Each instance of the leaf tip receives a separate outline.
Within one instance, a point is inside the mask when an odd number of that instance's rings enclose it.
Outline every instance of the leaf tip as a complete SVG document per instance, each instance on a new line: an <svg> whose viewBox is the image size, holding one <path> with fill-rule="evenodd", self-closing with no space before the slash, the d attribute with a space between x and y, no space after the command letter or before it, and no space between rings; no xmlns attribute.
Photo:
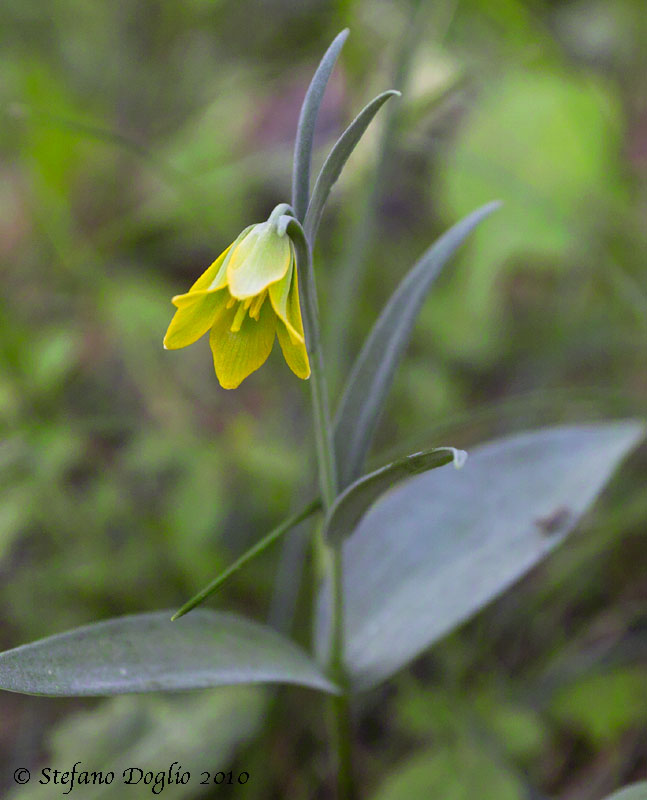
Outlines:
<svg viewBox="0 0 647 800"><path fill-rule="evenodd" d="M343 46L350 33L350 28L344 28L336 35L331 43L329 50L330 51L334 48L335 52L339 52Z"/></svg>
<svg viewBox="0 0 647 800"><path fill-rule="evenodd" d="M468 455L466 451L459 449L452 448L453 450L453 464L456 469L461 469L467 461Z"/></svg>

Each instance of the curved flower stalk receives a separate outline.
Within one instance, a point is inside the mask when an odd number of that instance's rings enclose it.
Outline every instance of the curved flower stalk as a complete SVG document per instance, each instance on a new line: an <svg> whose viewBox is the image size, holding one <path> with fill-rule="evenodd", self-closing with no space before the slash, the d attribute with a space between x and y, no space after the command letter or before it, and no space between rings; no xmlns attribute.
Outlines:
<svg viewBox="0 0 647 800"><path fill-rule="evenodd" d="M247 227L229 247L214 261L185 294L175 296L172 300L177 309L164 338L164 348L177 349L190 345L210 330L210 342L216 375L223 389L233 389L266 361L277 337L287 364L299 378L308 379L310 371L299 301L298 280L294 245L279 220L290 208L285 204L279 204L266 221Z"/></svg>

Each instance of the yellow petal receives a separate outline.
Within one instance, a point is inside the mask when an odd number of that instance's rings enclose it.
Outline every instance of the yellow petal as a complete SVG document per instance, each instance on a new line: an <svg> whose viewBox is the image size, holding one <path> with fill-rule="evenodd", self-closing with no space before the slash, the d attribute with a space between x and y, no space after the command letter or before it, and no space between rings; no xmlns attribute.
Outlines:
<svg viewBox="0 0 647 800"><path fill-rule="evenodd" d="M187 293L188 294L198 291L205 290L215 291L226 286L226 267L224 267L224 262L233 245L229 245L193 284ZM172 302L177 305L175 297ZM176 297L181 297L184 295L180 295Z"/></svg>
<svg viewBox="0 0 647 800"><path fill-rule="evenodd" d="M183 295L176 296L173 300L178 309L174 315L164 338L164 348L169 349L178 349L191 344L201 337L213 324L219 314L223 312L228 296L227 292L222 290L217 292L202 290L187 293Z"/></svg>
<svg viewBox="0 0 647 800"><path fill-rule="evenodd" d="M231 328L236 311L235 307L226 311L218 317L211 330L210 341L216 374L222 387L226 389L236 389L246 377L260 367L266 360L271 352L275 337L276 317L270 304L265 302L260 312L259 319L255 320L246 315L239 330L232 333Z"/></svg>
<svg viewBox="0 0 647 800"><path fill-rule="evenodd" d="M300 314L300 310L297 303L296 313L298 314L298 320L293 319L295 313L292 307L294 304L294 298L290 296L294 286L296 289L296 296L298 301L298 292L296 264L293 254L292 256L290 266L284 278L278 282L270 286L269 291L271 302L276 313L286 326L293 340L304 341L304 337ZM292 323L297 322L297 327Z"/></svg>
<svg viewBox="0 0 647 800"><path fill-rule="evenodd" d="M299 341L293 342L288 332L283 323L279 320L276 327L278 339L285 359L288 365L295 375L302 379L307 379L310 375L310 366L305 344Z"/></svg>
<svg viewBox="0 0 647 800"><path fill-rule="evenodd" d="M279 236L275 223L266 222L255 225L244 238L234 245L226 263L227 284L232 295L238 299L244 299L258 295L270 285L282 279L289 269L291 258L291 248L288 235Z"/></svg>
<svg viewBox="0 0 647 800"><path fill-rule="evenodd" d="M295 262L294 266L293 279L288 296L286 328L292 333L292 337L296 337L300 342L305 342L305 337L301 311L298 277L298 273Z"/></svg>
<svg viewBox="0 0 647 800"><path fill-rule="evenodd" d="M310 375L310 367L305 342L304 332L299 300L297 271L295 266L292 283L287 300L287 316L289 325L284 322L281 317L277 322L277 334L282 351L286 361L291 370L300 378L307 379Z"/></svg>

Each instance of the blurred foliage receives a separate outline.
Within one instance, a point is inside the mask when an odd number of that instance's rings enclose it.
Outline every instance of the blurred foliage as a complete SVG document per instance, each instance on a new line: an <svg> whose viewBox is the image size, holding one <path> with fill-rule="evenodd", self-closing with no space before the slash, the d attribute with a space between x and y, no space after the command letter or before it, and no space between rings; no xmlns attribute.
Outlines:
<svg viewBox="0 0 647 800"><path fill-rule="evenodd" d="M647 20L641 0L535 0L412 2L405 0L265 0L191 0L182 4L136 0L115 4L5 0L0 9L0 261L3 278L0 349L0 645L7 647L76 625L122 613L177 606L294 507L311 486L308 392L276 355L235 394L218 390L206 342L175 354L160 348L175 292L183 291L244 225L260 220L289 193L291 148L300 102L314 65L332 36L347 24L352 33L322 109L317 163L343 125L377 92L400 81L405 95L385 127L378 124L351 161L325 216L316 257L325 326L344 340L332 371L342 376L365 331L409 265L441 230L485 200L500 198L506 203L445 273L425 310L379 437L378 452L441 445L469 446L492 435L551 422L645 414L647 390L647 77ZM608 493L588 526L528 579L424 658L389 688L362 698L358 710L360 773L373 797L558 797L593 800L647 774L644 689L645 645L645 455L638 453ZM257 694L228 690L190 699L122 698L97 702L0 697L0 787L5 789L10 765L84 759L97 768L118 757L113 740L156 763L206 752L251 771L244 797L324 797L323 715L317 701L283 691L266 707ZM272 593L277 570L294 581L289 552L277 550L238 575L214 603L259 617L289 602L289 592ZM334 289L350 265L357 269L351 320L338 314ZM307 594L300 592L294 633L307 643Z"/></svg>
<svg viewBox="0 0 647 800"><path fill-rule="evenodd" d="M128 768L135 767L132 780L137 781L139 769L151 773L168 772L172 763L177 762L175 771L190 772L192 780L183 785L174 782L168 783L158 792L173 798L191 797L200 791L200 772L208 771L213 775L229 764L237 746L255 732L262 718L263 700L259 690L245 687L223 691L215 691L191 695L187 698L170 695L162 696L123 696L105 700L96 710L73 713L52 733L49 749L53 764L71 764L81 760L78 770L93 764L93 769L106 773L113 771L116 779L110 784L75 787L88 798L120 798L127 792L141 792L144 786L143 781L137 789L125 789L121 777ZM28 788L17 789L13 794L22 799L41 796L44 790L35 782Z"/></svg>

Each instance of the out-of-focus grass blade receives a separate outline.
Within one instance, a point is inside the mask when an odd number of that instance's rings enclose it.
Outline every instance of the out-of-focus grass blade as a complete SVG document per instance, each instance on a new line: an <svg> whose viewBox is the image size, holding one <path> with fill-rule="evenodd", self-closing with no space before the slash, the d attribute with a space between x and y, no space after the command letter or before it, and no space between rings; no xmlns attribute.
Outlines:
<svg viewBox="0 0 647 800"><path fill-rule="evenodd" d="M397 90L389 90L377 96L365 107L347 128L332 148L320 172L315 184L304 222L304 229L310 243L314 240L325 204L332 188L339 177L344 166L366 130L379 110L389 98L401 95Z"/></svg>
<svg viewBox="0 0 647 800"><path fill-rule="evenodd" d="M321 501L318 497L301 510L275 528L242 555L205 587L180 608L171 618L174 621L188 613L221 587L232 575L260 554L284 534L321 508Z"/></svg>
<svg viewBox="0 0 647 800"><path fill-rule="evenodd" d="M292 189L292 206L298 219L303 221L308 205L310 181L310 173L315 124L318 113L328 81L340 51L348 35L349 31L345 29L335 38L323 57L308 88L301 110L297 130L293 166Z"/></svg>
<svg viewBox="0 0 647 800"><path fill-rule="evenodd" d="M434 243L408 273L389 300L370 333L352 368L335 420L334 440L339 485L342 490L359 477L381 412L398 365L410 338L417 316L434 281L444 265L475 227L486 217L499 207L499 203L493 202L482 207L451 228Z"/></svg>
<svg viewBox="0 0 647 800"><path fill-rule="evenodd" d="M331 692L337 690L310 657L291 641L265 626L237 615L201 609L180 622L171 622L167 611L121 617L85 626L0 653L0 688L19 693L52 696L100 696L168 690L172 691L240 684L273 683L293 683Z"/></svg>
<svg viewBox="0 0 647 800"><path fill-rule="evenodd" d="M463 465L467 456L466 452L450 447L438 447L401 458L365 476L348 487L337 499L329 514L324 530L327 538L336 545L351 534L370 506L385 492L401 480L453 462L457 468Z"/></svg>
<svg viewBox="0 0 647 800"><path fill-rule="evenodd" d="M94 123L78 120L21 104L15 104L9 108L9 114L16 119L23 119L32 124L37 124L67 131L85 138L91 139L108 144L128 152L148 163L154 168L174 187L181 186L186 189L189 178L143 145L119 132Z"/></svg>

